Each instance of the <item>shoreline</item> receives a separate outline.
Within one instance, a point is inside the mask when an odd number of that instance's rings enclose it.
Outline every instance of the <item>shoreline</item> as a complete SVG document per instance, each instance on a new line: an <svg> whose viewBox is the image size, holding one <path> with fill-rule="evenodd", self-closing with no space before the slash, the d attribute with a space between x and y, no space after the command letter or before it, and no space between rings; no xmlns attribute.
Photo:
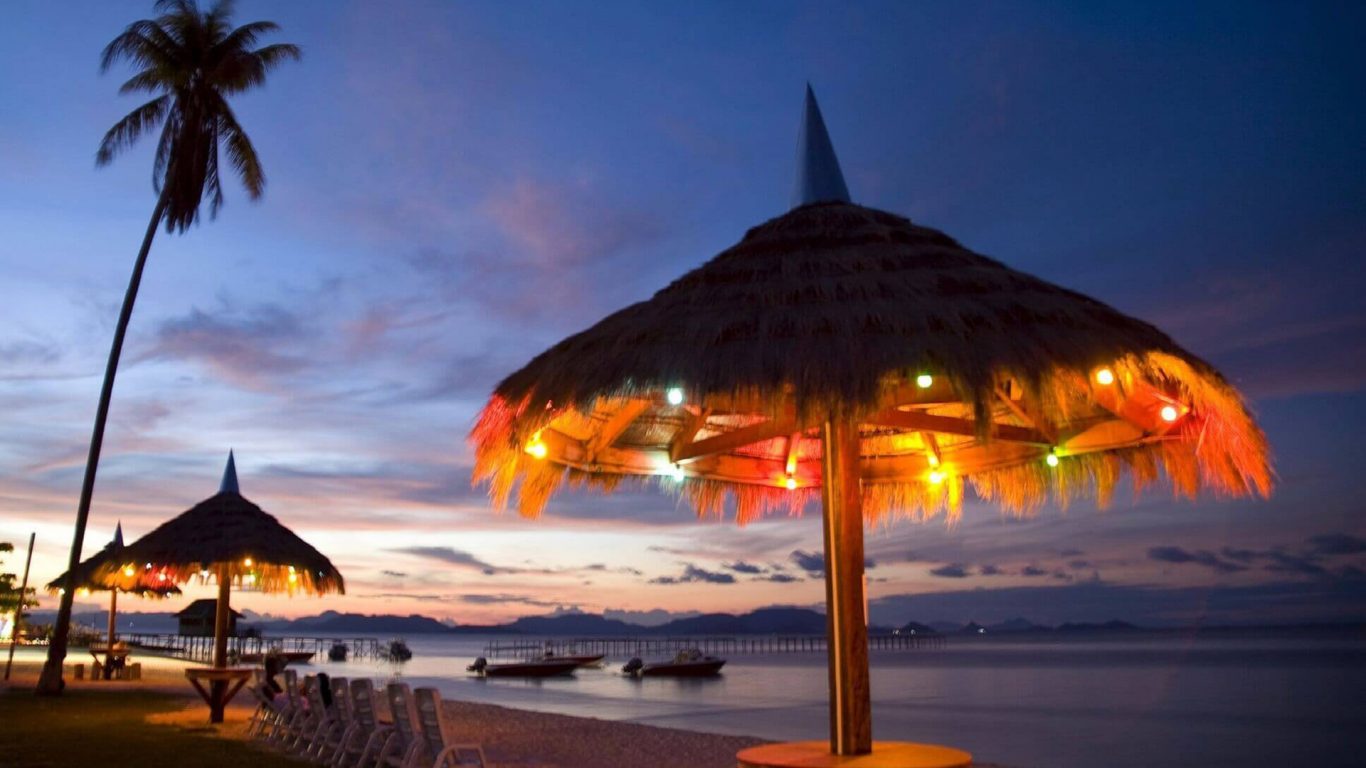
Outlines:
<svg viewBox="0 0 1366 768"><path fill-rule="evenodd" d="M733 768L738 750L772 741L758 737L727 735L592 717L591 713L570 715L544 712L470 700L443 697L443 707L453 741L480 744L491 764L508 768L607 768L611 766L651 766L655 768ZM249 696L241 695L228 707L223 725L210 727L207 723L207 708L184 678L182 670L190 665L176 660L163 658L144 667L141 681L113 681L67 680L68 690L101 691L115 698L120 692L137 691L166 696L167 708L145 719L151 725L194 729L207 737L251 744L245 735L245 724L253 708ZM12 680L0 684L0 690L33 688L41 667L41 659L16 660ZM382 714L387 715L387 702L382 699L377 703ZM383 679L376 679L377 690L382 693ZM993 768L983 763L973 763L978 768Z"/></svg>

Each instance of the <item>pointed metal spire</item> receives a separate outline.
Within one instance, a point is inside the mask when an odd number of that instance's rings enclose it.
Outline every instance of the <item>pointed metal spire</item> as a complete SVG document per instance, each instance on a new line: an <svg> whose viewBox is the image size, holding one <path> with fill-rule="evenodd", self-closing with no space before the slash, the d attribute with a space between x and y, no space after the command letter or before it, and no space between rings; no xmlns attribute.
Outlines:
<svg viewBox="0 0 1366 768"><path fill-rule="evenodd" d="M231 448L219 490L220 493L229 492L240 494L233 453Z"/></svg>
<svg viewBox="0 0 1366 768"><path fill-rule="evenodd" d="M808 82L806 90L803 121L800 129L798 147L798 175L793 201L793 208L819 202L851 202L849 193L813 91Z"/></svg>
<svg viewBox="0 0 1366 768"><path fill-rule="evenodd" d="M122 548L124 545L123 535L121 529L121 520L116 525L116 529L112 543L115 548Z"/></svg>

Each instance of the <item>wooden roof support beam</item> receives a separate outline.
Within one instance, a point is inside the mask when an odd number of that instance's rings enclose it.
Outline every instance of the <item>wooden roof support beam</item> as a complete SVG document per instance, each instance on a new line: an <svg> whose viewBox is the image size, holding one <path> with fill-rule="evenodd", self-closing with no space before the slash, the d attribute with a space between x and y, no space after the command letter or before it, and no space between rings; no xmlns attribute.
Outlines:
<svg viewBox="0 0 1366 768"><path fill-rule="evenodd" d="M1011 398L1007 392L998 385L995 389L998 398L1010 409L1012 413L1055 443L1058 436L1057 431L1033 404L1023 397L1018 401Z"/></svg>
<svg viewBox="0 0 1366 768"><path fill-rule="evenodd" d="M978 436L976 423L972 420L934 415L922 412L887 409L869 418L867 423L924 432L935 432L970 437ZM989 435L996 440L1045 446L1053 446L1053 441L1035 429L992 423Z"/></svg>
<svg viewBox="0 0 1366 768"><path fill-rule="evenodd" d="M710 406L694 410L690 408L684 417L682 425L672 438L668 446L668 452L670 456L674 455L681 447L692 442L698 431L704 427L708 418L712 412Z"/></svg>
<svg viewBox="0 0 1366 768"><path fill-rule="evenodd" d="M942 462L942 453L936 437L930 432L920 432L919 434L926 447L926 456L929 466L934 467L938 467Z"/></svg>
<svg viewBox="0 0 1366 768"><path fill-rule="evenodd" d="M724 453L755 443L779 437L799 430L799 425L789 420L781 419L761 422L702 440L685 444L671 450L671 462L678 463L690 461L709 455Z"/></svg>
<svg viewBox="0 0 1366 768"><path fill-rule="evenodd" d="M640 399L633 399L628 401L607 419L597 434L593 435L587 446L587 458L590 463L595 460L596 456L611 445L631 424L635 419L649 407L649 401Z"/></svg>

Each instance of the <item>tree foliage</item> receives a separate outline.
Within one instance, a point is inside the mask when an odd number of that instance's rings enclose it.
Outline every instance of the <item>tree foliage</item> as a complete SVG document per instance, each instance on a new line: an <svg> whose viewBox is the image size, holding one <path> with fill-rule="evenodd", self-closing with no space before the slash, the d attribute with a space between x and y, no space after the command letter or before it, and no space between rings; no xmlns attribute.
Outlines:
<svg viewBox="0 0 1366 768"><path fill-rule="evenodd" d="M17 608L20 600L18 578L14 573L0 572L0 614L13 613ZM36 594L34 587L28 587L24 594L24 608L37 606L37 602L32 596ZM7 542L0 542L0 554L13 552L14 548L12 544ZM1 564L4 558L0 558Z"/></svg>
<svg viewBox="0 0 1366 768"><path fill-rule="evenodd" d="M259 38L279 29L274 22L259 21L232 28L233 0L221 0L202 13L193 0L160 0L156 4L157 18L135 21L104 48L100 69L105 72L122 59L138 69L120 88L120 94L147 93L155 97L130 112L106 132L96 156L97 165L105 165L145 134L160 128L153 168L153 187L166 196L165 220L167 231L183 231L198 219L201 202L207 193L211 218L216 215L224 200L220 182L220 147L252 200L261 197L266 180L256 151L228 103L228 98L263 84L268 73L285 60L301 58L297 45L276 44L255 47Z"/></svg>

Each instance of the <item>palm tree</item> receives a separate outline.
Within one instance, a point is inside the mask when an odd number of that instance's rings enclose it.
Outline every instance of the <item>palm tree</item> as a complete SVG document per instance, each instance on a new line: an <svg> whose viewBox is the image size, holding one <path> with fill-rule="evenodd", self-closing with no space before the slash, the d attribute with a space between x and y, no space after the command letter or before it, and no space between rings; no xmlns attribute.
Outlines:
<svg viewBox="0 0 1366 768"><path fill-rule="evenodd" d="M286 59L300 59L298 46L283 43L254 48L259 37L279 29L273 22L262 21L231 27L232 0L218 0L210 10L201 13L194 0L157 0L157 18L134 21L103 50L100 70L104 72L123 59L140 70L121 86L120 94L147 92L156 96L126 115L105 134L95 160L102 167L146 133L161 127L153 168L153 185L158 197L133 270L117 324L101 391L79 504L67 573L74 573L79 562L117 365L148 253L159 224L164 222L168 233L181 233L199 218L201 202L207 193L211 219L223 203L219 162L220 145L251 199L260 198L265 181L257 153L228 105L228 98L263 84L268 73ZM39 694L57 694L63 689L62 663L65 658L74 591L69 584L62 597L49 652L37 689Z"/></svg>

